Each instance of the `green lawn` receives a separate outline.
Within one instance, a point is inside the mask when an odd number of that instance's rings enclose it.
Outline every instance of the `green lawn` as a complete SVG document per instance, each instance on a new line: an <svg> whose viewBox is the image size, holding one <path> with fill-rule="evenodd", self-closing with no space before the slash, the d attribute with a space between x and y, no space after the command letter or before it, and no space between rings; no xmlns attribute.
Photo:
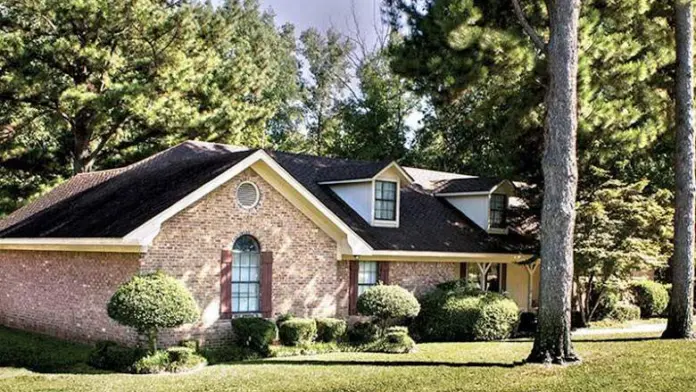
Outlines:
<svg viewBox="0 0 696 392"><path fill-rule="evenodd" d="M93 374L82 362L87 354L84 346L69 347L46 339L31 340L35 346L67 351L66 356L50 356L44 358L36 352L36 360L53 361L63 357L62 364L51 373L46 370L50 365L34 371L16 367L0 368L0 391L259 391L432 391L436 390L517 391L672 391L691 390L696 382L696 342L648 340L626 340L650 336L597 337L576 342L576 347L584 360L583 364L564 367L546 367L538 365L515 365L530 351L531 341L476 343L421 344L418 353L403 355L356 353L338 353L313 356L271 359L262 361L210 366L193 374L140 376L117 374ZM6 353L3 348L26 340L28 335L0 328L0 355Z"/></svg>

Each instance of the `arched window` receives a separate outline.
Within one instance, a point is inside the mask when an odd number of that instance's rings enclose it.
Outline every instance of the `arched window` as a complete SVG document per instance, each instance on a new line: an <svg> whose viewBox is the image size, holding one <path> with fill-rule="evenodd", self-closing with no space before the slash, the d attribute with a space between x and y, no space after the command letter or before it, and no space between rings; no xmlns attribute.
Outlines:
<svg viewBox="0 0 696 392"><path fill-rule="evenodd" d="M232 279L231 278L232 291L231 289L232 309L232 313L256 313L260 311L260 248L258 243L255 238L249 235L243 235L236 240L233 246Z"/></svg>

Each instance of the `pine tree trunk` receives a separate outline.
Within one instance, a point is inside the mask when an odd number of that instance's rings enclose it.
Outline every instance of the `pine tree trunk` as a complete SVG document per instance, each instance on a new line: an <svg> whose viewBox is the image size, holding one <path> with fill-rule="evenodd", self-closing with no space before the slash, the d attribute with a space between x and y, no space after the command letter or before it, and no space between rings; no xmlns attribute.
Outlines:
<svg viewBox="0 0 696 392"><path fill-rule="evenodd" d="M663 335L664 338L692 338L692 315L694 275L694 248L695 226L694 198L696 193L695 162L693 116L693 24L691 0L675 0L675 25L677 62L675 86L676 148L676 201L674 223L675 227L674 254L672 261L672 289L667 327Z"/></svg>
<svg viewBox="0 0 696 392"><path fill-rule="evenodd" d="M547 8L549 13L550 33L548 48L548 63L549 85L546 99L547 111L544 154L542 164L544 179L544 195L541 228L541 274L538 323L533 349L527 360L532 362L561 364L579 360L573 350L570 337L571 319L571 303L573 272L573 240L577 183L576 133L577 129L577 98L576 93L578 61L578 27L580 0L547 0Z"/></svg>

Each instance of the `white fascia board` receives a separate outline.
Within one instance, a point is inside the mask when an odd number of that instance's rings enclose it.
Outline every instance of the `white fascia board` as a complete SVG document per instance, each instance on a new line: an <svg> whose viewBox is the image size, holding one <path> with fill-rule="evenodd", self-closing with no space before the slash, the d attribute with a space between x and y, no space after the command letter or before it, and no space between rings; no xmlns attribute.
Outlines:
<svg viewBox="0 0 696 392"><path fill-rule="evenodd" d="M319 185L335 185L342 184L357 183L368 182L372 181L372 178L364 178L360 179L339 180L333 181L326 181L318 182Z"/></svg>
<svg viewBox="0 0 696 392"><path fill-rule="evenodd" d="M77 251L82 250L96 252L113 252L142 253L146 251L148 247L136 241L128 240L121 238L98 238L6 238L0 239L0 250L73 250Z"/></svg>
<svg viewBox="0 0 696 392"><path fill-rule="evenodd" d="M440 193L436 193L435 196L438 197L447 197L468 196L477 196L490 195L497 186L488 191L466 192L462 192Z"/></svg>
<svg viewBox="0 0 696 392"><path fill-rule="evenodd" d="M530 254L512 253L480 253L458 252L413 251L401 251L375 250L367 254L354 254L347 257L364 258L369 258L385 260L389 260L389 258L400 259L435 259L440 258L448 260L457 259L463 262L490 261L501 262L516 262L526 260L534 256Z"/></svg>
<svg viewBox="0 0 696 392"><path fill-rule="evenodd" d="M163 211L123 237L126 241L133 241L146 246L150 245L159 232L163 223L181 211L198 201L211 192L224 184L258 161L262 161L274 170L303 196L309 200L319 211L328 217L330 221L347 234L348 242L354 252L361 253L369 252L373 249L348 226L281 166L263 150L258 150L215 178L180 200L170 207Z"/></svg>

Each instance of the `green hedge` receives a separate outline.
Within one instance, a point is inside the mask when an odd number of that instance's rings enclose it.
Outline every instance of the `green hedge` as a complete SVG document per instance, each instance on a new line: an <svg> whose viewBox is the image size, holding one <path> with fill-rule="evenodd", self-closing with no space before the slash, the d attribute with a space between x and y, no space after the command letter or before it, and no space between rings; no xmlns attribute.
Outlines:
<svg viewBox="0 0 696 392"><path fill-rule="evenodd" d="M514 301L498 293L483 293L470 290L468 288L447 290L436 288L421 298L422 309L414 324L415 333L421 340L430 341L454 341L495 340L508 338L514 332L519 321L519 309Z"/></svg>
<svg viewBox="0 0 696 392"><path fill-rule="evenodd" d="M234 342L241 347L250 349L263 355L268 355L270 345L276 337L277 331L276 324L269 320L256 317L240 317L231 320L234 337Z"/></svg>
<svg viewBox="0 0 696 392"><path fill-rule="evenodd" d="M379 337L379 328L371 322L368 321L364 322L357 322L353 324L349 327L347 331L347 335L349 342L353 345L361 345L369 343L376 341Z"/></svg>
<svg viewBox="0 0 696 392"><path fill-rule="evenodd" d="M288 346L297 346L311 343L316 338L317 332L317 325L314 319L293 318L281 324L279 331L279 337L282 344Z"/></svg>
<svg viewBox="0 0 696 392"><path fill-rule="evenodd" d="M609 315L609 319L610 318L614 320L623 322L633 320L639 319L641 316L641 311L639 307L629 303L621 302L617 304Z"/></svg>
<svg viewBox="0 0 696 392"><path fill-rule="evenodd" d="M106 370L110 370L120 372L129 372L134 364L147 354L144 349L126 347L110 341L101 341L96 344L95 348L90 354L88 362L93 367Z"/></svg>
<svg viewBox="0 0 696 392"><path fill-rule="evenodd" d="M340 341L346 333L347 326L344 320L333 318L316 318L317 334L317 341L327 343Z"/></svg>
<svg viewBox="0 0 696 392"><path fill-rule="evenodd" d="M641 317L646 318L657 317L665 313L669 300L669 293L665 285L649 280L634 282L631 286L631 290L636 304L640 309Z"/></svg>

